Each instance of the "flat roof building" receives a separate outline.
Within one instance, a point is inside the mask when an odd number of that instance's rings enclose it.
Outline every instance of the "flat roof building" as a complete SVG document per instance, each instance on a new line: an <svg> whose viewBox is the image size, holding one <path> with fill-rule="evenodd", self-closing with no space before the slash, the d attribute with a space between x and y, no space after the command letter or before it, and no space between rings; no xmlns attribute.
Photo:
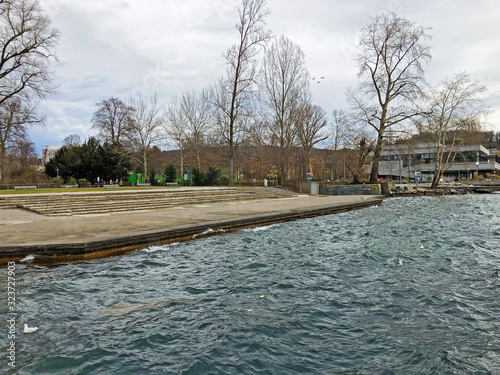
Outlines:
<svg viewBox="0 0 500 375"><path fill-rule="evenodd" d="M379 167L379 176L396 180L401 180L407 178L423 177L424 182L434 175L437 150L436 143L432 142L425 142L412 145L403 144L389 145L385 146L381 156ZM459 179L464 178L472 178L475 171L479 175L486 176L487 173L494 175L500 175L500 157L481 145L464 145L456 147L445 146L443 161L445 167L444 176Z"/></svg>

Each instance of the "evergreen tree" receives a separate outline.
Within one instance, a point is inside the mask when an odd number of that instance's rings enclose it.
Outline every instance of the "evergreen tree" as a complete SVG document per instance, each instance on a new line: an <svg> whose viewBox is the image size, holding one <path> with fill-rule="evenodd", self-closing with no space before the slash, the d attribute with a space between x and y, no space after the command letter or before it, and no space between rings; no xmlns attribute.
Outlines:
<svg viewBox="0 0 500 375"><path fill-rule="evenodd" d="M92 182L97 180L97 177L104 180L126 179L131 166L129 157L124 153L119 144L102 144L96 139L92 137L80 146L63 146L56 154L46 165L46 174L53 178L58 175L67 180L71 177L78 179L85 179Z"/></svg>

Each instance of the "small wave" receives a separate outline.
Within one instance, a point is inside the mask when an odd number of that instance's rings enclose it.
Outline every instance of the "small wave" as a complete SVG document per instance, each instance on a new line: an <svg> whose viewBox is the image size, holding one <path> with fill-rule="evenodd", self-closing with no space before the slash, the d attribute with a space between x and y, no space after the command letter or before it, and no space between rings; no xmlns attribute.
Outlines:
<svg viewBox="0 0 500 375"><path fill-rule="evenodd" d="M146 249L143 250L148 253L152 253L160 250L164 250L166 246L154 246L150 247Z"/></svg>
<svg viewBox="0 0 500 375"><path fill-rule="evenodd" d="M258 232L267 230L273 227L277 226L277 224L271 224L273 225L262 226L251 228L242 229L244 230L242 231L249 232Z"/></svg>
<svg viewBox="0 0 500 375"><path fill-rule="evenodd" d="M216 230L210 228L200 233L193 235L192 239L199 237L213 234L218 233L224 233L225 231L224 229L220 229Z"/></svg>
<svg viewBox="0 0 500 375"><path fill-rule="evenodd" d="M156 246L152 246L146 249L144 249L145 252L150 253L157 252L155 251L165 250L172 246L178 245L180 243L178 242L173 242L173 243L165 245Z"/></svg>
<svg viewBox="0 0 500 375"><path fill-rule="evenodd" d="M120 316L127 315L134 312L143 310L147 310L157 308L162 308L178 301L159 301L157 302L148 303L142 304L123 304L117 303L113 305L101 308L101 307L97 308L105 315L110 316Z"/></svg>
<svg viewBox="0 0 500 375"><path fill-rule="evenodd" d="M36 257L34 254L30 254L23 258L24 259L19 260L19 262L29 262L33 261Z"/></svg>

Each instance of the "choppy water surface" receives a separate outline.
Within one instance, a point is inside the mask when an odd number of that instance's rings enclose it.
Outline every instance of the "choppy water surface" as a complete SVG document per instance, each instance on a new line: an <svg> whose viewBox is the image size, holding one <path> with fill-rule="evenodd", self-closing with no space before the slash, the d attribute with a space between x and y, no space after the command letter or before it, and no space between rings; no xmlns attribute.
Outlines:
<svg viewBox="0 0 500 375"><path fill-rule="evenodd" d="M500 195L434 197L390 199L378 207L240 231L178 244L139 250L129 255L53 267L17 265L18 290L17 295L18 322L41 326L39 332L26 336L18 326L16 371L20 374L417 374L500 374ZM1 305L2 316L6 316L5 304ZM2 353L7 340L3 334Z"/></svg>

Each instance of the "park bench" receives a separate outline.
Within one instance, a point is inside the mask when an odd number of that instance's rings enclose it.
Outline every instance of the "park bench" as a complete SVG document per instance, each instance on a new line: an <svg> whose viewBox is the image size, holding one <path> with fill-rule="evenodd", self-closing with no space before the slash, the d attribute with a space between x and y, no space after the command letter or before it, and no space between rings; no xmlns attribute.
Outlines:
<svg viewBox="0 0 500 375"><path fill-rule="evenodd" d="M103 186L105 187L103 188L119 188L120 186L121 185L114 184L110 185L112 184L108 184Z"/></svg>
<svg viewBox="0 0 500 375"><path fill-rule="evenodd" d="M71 184L67 184L66 183L65 188L78 188L78 185Z"/></svg>
<svg viewBox="0 0 500 375"><path fill-rule="evenodd" d="M179 186L177 182L168 182L167 181L166 186Z"/></svg>
<svg viewBox="0 0 500 375"><path fill-rule="evenodd" d="M14 188L16 191L19 190L36 190L37 188L37 186L14 186Z"/></svg>
<svg viewBox="0 0 500 375"><path fill-rule="evenodd" d="M152 185L149 183L137 183L137 186L140 187L148 187Z"/></svg>

